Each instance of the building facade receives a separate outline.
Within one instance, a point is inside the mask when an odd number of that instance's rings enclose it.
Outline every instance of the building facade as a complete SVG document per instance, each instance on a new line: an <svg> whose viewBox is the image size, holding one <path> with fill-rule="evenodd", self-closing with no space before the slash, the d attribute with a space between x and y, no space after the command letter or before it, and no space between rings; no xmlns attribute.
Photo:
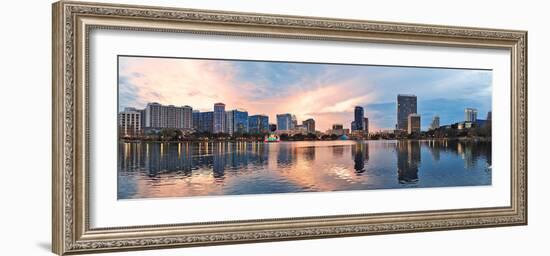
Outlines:
<svg viewBox="0 0 550 256"><path fill-rule="evenodd" d="M416 114L411 114L408 116L408 120L407 122L408 126L407 130L408 134L419 133L420 133L421 129L421 121L420 115Z"/></svg>
<svg viewBox="0 0 550 256"><path fill-rule="evenodd" d="M166 106L158 103L148 103L144 111L145 117L143 122L143 127L150 128L165 128L188 129L193 129L193 115L192 117L193 109L189 106L178 107L171 105Z"/></svg>
<svg viewBox="0 0 550 256"><path fill-rule="evenodd" d="M268 116L264 115L253 115L248 118L249 122L248 123L249 133L254 134L264 133L268 133L269 131L269 121Z"/></svg>
<svg viewBox="0 0 550 256"><path fill-rule="evenodd" d="M145 110L146 115L145 119L145 127L150 128L160 128L162 127L161 116L161 111L162 107L163 106L158 103L148 103Z"/></svg>
<svg viewBox="0 0 550 256"><path fill-rule="evenodd" d="M298 123L297 118L295 115L291 115L291 122L289 130L293 130L297 127Z"/></svg>
<svg viewBox="0 0 550 256"><path fill-rule="evenodd" d="M224 132L230 135L233 135L234 131L233 129L234 111L232 110L230 111L226 111L225 114L226 119L225 124L225 130Z"/></svg>
<svg viewBox="0 0 550 256"><path fill-rule="evenodd" d="M248 121L248 112L245 110L240 110L238 109L234 111L234 115L233 126L234 133L240 134L244 134L249 132Z"/></svg>
<svg viewBox="0 0 550 256"><path fill-rule="evenodd" d="M369 120L366 116L363 120L363 130L364 130L367 135L369 131Z"/></svg>
<svg viewBox="0 0 550 256"><path fill-rule="evenodd" d="M364 118L364 111L363 107L359 106L356 106L354 110L354 120L351 129L353 130L351 131L360 130L364 130L364 124L363 126Z"/></svg>
<svg viewBox="0 0 550 256"><path fill-rule="evenodd" d="M276 115L277 121L277 130L291 130L292 116L292 115L287 113L285 114L278 114Z"/></svg>
<svg viewBox="0 0 550 256"><path fill-rule="evenodd" d="M302 123L306 128L307 133L315 133L316 129L315 124L315 120L311 118L310 118L302 122Z"/></svg>
<svg viewBox="0 0 550 256"><path fill-rule="evenodd" d="M225 104L221 103L215 103L214 106L213 129L213 133L224 133L226 129Z"/></svg>
<svg viewBox="0 0 550 256"><path fill-rule="evenodd" d="M244 134L249 132L248 125L249 127L248 120L248 112L245 110L241 110L237 109L235 110L227 111L226 114L226 133L231 134L229 135L240 134Z"/></svg>
<svg viewBox="0 0 550 256"><path fill-rule="evenodd" d="M119 131L120 135L126 137L131 137L140 135L142 130L141 121L142 117L140 111L133 108L125 108L124 111L118 113L118 117Z"/></svg>
<svg viewBox="0 0 550 256"><path fill-rule="evenodd" d="M178 109L180 110L182 119L178 121L180 126L180 127L184 129L192 129L193 127L193 119L192 115L193 111L192 107L186 105Z"/></svg>
<svg viewBox="0 0 550 256"><path fill-rule="evenodd" d="M199 110L193 110L192 115L192 127L195 131L199 131L199 122L200 116L201 114Z"/></svg>
<svg viewBox="0 0 550 256"><path fill-rule="evenodd" d="M465 122L475 122L477 119L477 109L473 108L466 108L465 111Z"/></svg>
<svg viewBox="0 0 550 256"><path fill-rule="evenodd" d="M340 136L349 134L349 129L344 129L342 124L333 124L331 129L327 131L328 134Z"/></svg>
<svg viewBox="0 0 550 256"><path fill-rule="evenodd" d="M414 95L407 95L399 94L397 97L397 120L396 129L406 131L408 130L408 119L409 115L413 114L417 114L417 97Z"/></svg>
<svg viewBox="0 0 550 256"><path fill-rule="evenodd" d="M200 112L199 114L198 131L201 132L213 133L213 128L214 112Z"/></svg>
<svg viewBox="0 0 550 256"><path fill-rule="evenodd" d="M433 129L438 129L440 126L440 117L436 115L436 116L433 117L432 122L430 125L430 129L435 130Z"/></svg>

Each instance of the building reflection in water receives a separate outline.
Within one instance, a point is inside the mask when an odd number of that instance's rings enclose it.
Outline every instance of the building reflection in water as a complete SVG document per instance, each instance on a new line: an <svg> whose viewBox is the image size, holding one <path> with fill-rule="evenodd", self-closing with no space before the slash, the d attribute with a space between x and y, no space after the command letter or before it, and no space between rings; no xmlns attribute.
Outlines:
<svg viewBox="0 0 550 256"><path fill-rule="evenodd" d="M398 141L396 145L397 159L398 179L399 183L404 184L413 184L418 182L418 171L421 160L420 143L419 141L404 140L406 141Z"/></svg>
<svg viewBox="0 0 550 256"><path fill-rule="evenodd" d="M354 166L355 172L358 176L365 172L366 169L365 166L369 159L369 144L367 143L358 143L352 146L352 158L354 162Z"/></svg>
<svg viewBox="0 0 550 256"><path fill-rule="evenodd" d="M119 143L118 167L119 171L119 187L124 190L119 194L122 199L137 196L154 196L161 192L188 195L220 194L261 193L267 191L284 191L293 192L321 190L326 191L408 187L412 184L424 187L470 185L484 185L491 184L491 141L432 140L405 141L372 141L356 142L352 141L269 143L239 142ZM136 194L138 185L142 191ZM397 180L394 176L397 165Z"/></svg>

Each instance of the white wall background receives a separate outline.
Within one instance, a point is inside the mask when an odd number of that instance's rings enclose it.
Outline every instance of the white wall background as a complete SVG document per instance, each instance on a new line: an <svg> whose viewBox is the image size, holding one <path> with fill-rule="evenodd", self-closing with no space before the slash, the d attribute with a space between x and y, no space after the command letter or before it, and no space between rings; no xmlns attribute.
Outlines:
<svg viewBox="0 0 550 256"><path fill-rule="evenodd" d="M417 255L506 255L511 254L548 255L544 242L548 241L550 210L547 198L550 194L550 177L546 160L548 139L544 131L550 124L547 112L550 80L545 74L550 67L550 34L546 26L550 21L544 1L476 1L472 0L450 1L359 1L343 0L335 1L277 0L249 1L242 0L218 1L213 0L191 1L173 1L119 0L118 2L239 11L334 17L390 21L485 27L529 30L529 70L529 226L360 237L237 245L120 253L110 255L334 255L398 254ZM51 42L51 20L50 1L35 0L31 1L11 1L3 4L1 19L0 61L2 69L0 79L0 135L0 188L1 202L0 219L1 255L50 255L51 155ZM112 0L99 0L104 3Z"/></svg>

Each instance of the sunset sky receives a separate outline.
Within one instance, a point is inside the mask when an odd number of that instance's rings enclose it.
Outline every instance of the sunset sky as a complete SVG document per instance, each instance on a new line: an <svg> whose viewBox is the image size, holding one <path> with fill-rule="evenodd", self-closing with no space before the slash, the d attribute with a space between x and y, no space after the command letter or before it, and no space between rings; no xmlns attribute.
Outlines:
<svg viewBox="0 0 550 256"><path fill-rule="evenodd" d="M440 115L442 125L462 121L464 117L464 107L478 108L478 118L483 119L491 109L492 79L491 70L469 70L430 68L298 63L252 61L208 60L165 58L131 57L120 56L119 61L119 110L128 107L144 108L148 102L157 102L162 104L179 106L188 105L201 111L212 111L214 103L221 102L226 103L226 110L239 108L247 110L249 115L260 114L268 114L270 123L276 123L276 113L291 113L296 115L299 122L308 118L315 118L317 130L324 131L328 129L335 123L341 123L348 129L353 118L353 106L363 106L369 119L370 131L394 128L396 121L396 106L397 94L415 94L418 98L418 111L422 118L423 131L429 126L434 115Z"/></svg>

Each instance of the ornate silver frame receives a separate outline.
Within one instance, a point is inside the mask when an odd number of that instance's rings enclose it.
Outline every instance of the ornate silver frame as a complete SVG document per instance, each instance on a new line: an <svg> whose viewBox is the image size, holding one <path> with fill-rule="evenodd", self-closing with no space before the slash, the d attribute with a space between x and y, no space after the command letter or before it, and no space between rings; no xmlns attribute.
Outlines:
<svg viewBox="0 0 550 256"><path fill-rule="evenodd" d="M229 12L61 1L53 4L53 135L52 147L53 189L53 252L60 254L206 245L347 236L489 227L527 224L527 31L520 31L397 23ZM89 227L88 172L88 73L88 35L92 29L114 29L234 35L247 36L349 41L507 49L511 51L512 118L511 127L511 206L505 207L369 214L223 222L95 229Z"/></svg>

